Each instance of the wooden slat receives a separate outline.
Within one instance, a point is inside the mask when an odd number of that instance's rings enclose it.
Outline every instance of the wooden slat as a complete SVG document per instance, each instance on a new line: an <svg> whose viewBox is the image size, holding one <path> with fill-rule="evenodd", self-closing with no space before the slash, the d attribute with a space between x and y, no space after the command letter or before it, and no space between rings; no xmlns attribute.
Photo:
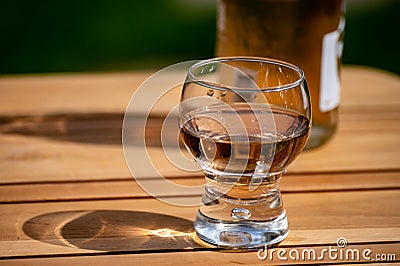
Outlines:
<svg viewBox="0 0 400 266"><path fill-rule="evenodd" d="M7 135L2 134L0 138L0 183L72 180L97 180L107 178L118 178L130 176L120 145L108 144L99 145L95 143L55 140L44 137L23 136L13 134ZM395 128L399 126L400 122L396 119L390 121L386 127L373 127L383 122L354 122L355 126L347 130L339 130L332 140L322 148L305 152L288 168L289 173L320 172L334 171L399 170L400 160L400 139ZM178 169L171 165L165 157L162 149L155 146L147 148L153 161L164 176L187 176L200 175L197 173L193 174ZM143 158L134 158L140 166ZM146 176L145 170L142 175Z"/></svg>
<svg viewBox="0 0 400 266"><path fill-rule="evenodd" d="M147 78L154 73L147 72L135 73L108 73L86 74L66 74L36 75L32 76L26 75L4 76L0 77L0 90L2 94L0 108L0 112L3 116L7 114L16 115L60 113L86 113L109 112L123 113L134 91ZM342 73L342 83L341 102L343 106L375 105L400 104L399 77L393 74L376 69L356 66L344 66ZM160 80L161 84L165 80Z"/></svg>
<svg viewBox="0 0 400 266"><path fill-rule="evenodd" d="M138 181L143 185L152 188L151 194L146 192L131 178L117 180L94 181L84 182L60 182L44 183L40 182L34 183L12 184L0 185L0 203L10 203L50 201L66 201L87 200L137 198L152 197L170 197L176 195L177 191L164 189L163 184L163 180L153 179ZM378 189L400 189L400 172L394 172L337 173L323 174L287 174L281 180L281 190L284 192L307 192L330 191L336 191ZM204 177L200 177L184 178L185 177L169 179L170 182L185 186L198 186L204 184ZM190 190L179 191L179 194L187 196L196 195L200 196L204 188L199 187L195 194Z"/></svg>
<svg viewBox="0 0 400 266"><path fill-rule="evenodd" d="M182 207L163 203L155 199L136 199L134 200L91 201L23 204L4 204L0 206L1 215L0 240L0 257L58 254L72 254L111 251L134 251L169 250L202 247L192 239L192 220L196 212L196 207ZM386 190L382 191L332 192L284 194L284 201L287 211L291 228L291 234L280 246L315 245L328 245L334 243L338 237L345 237L349 243L374 243L392 241L400 241L400 213L397 202L400 196L400 190ZM155 236L154 230L167 228L175 230L176 236L172 238ZM191 199L182 197L183 202Z"/></svg>
<svg viewBox="0 0 400 266"><path fill-rule="evenodd" d="M342 249L342 254L335 245L329 246L300 246L295 249L299 252L299 260L291 259L288 253L292 251L292 258L296 256L293 251L293 247L280 247L269 250L268 257L264 260L258 258L257 251L240 253L230 252L200 251L195 251L143 254L104 255L71 257L28 258L9 260L0 260L0 265L70 265L74 264L105 265L162 265L175 265L178 263L184 265L262 265L273 263L281 265L302 264L307 263L314 264L345 265L352 263L370 263L367 265L382 265L382 263L394 263L400 261L400 243L393 243L376 245L372 244L350 245L346 248ZM322 254L322 249L329 249L330 247L338 250L332 252L331 257L328 252ZM278 250L283 250L287 251L282 256L288 260L281 259L277 256ZM310 255L310 260L305 250L315 249L316 256ZM372 251L370 255L364 258L362 252L368 249ZM387 258L385 262L381 259L384 255ZM350 252L355 252L354 257ZM350 249L359 251L349 251ZM261 257L265 253L260 253Z"/></svg>
<svg viewBox="0 0 400 266"><path fill-rule="evenodd" d="M120 145L122 142L121 137L123 118L123 114L105 114L46 115L48 116L18 116L0 117L0 134L7 136L8 135L30 136L42 138L47 138L62 141L68 141L81 143L106 144L111 144ZM400 129L399 123L400 119L400 104L398 108L387 108L387 110L366 110L364 113L361 109L356 111L352 110L340 115L340 124L339 131L373 131L390 130L395 131ZM157 142L157 146L161 146L160 139L162 127L173 127L172 123L178 120L178 117L174 117L170 120L166 121L164 116L150 116L147 119L146 129L147 145L152 145L151 141ZM130 117L130 128L134 126L135 119L145 119L143 115L142 116Z"/></svg>
<svg viewBox="0 0 400 266"><path fill-rule="evenodd" d="M111 114L89 118L83 115L70 115L68 127L62 123L66 118L61 117L43 118L35 120L20 119L0 126L0 146L1 150L0 157L0 183L6 183L10 182L55 181L74 179L79 180L91 180L118 177L125 177L130 175L124 159L121 144L121 116ZM397 136L400 129L400 111L389 109L389 112L357 113L352 112L341 115L342 120L339 126L338 132L328 144L318 149L307 151L289 168L289 172L300 173L306 171L314 172L339 170L344 171L398 169L400 164L400 152L396 147L400 145L400 140ZM150 144L149 151L165 176L192 176L192 174L178 170L170 165L164 158L164 154L160 148L160 141L154 140ZM157 118L150 118L150 130L153 139L159 138L161 120Z"/></svg>
<svg viewBox="0 0 400 266"><path fill-rule="evenodd" d="M102 144L121 144L121 134L124 115L117 113L98 113L96 114L76 114L33 116L6 116L0 117L0 133L4 135L13 135L30 136L53 139L61 141L66 141ZM385 107L384 109L368 108L367 110L348 108L347 111L342 111L340 115L340 131L344 131L355 130L359 131L368 130L376 131L381 130L395 130L399 129L400 113L400 104L399 106ZM161 128L166 126L171 127L172 123L178 120L177 116L172 117L171 121L165 121L165 116L150 116L146 118L146 135L150 141L153 138L160 138ZM145 119L145 116L129 117L130 127L135 126L135 119ZM157 144L160 145L160 140Z"/></svg>
<svg viewBox="0 0 400 266"><path fill-rule="evenodd" d="M130 176L120 145L120 134L123 112L133 92L151 73L127 73L123 74L97 74L21 76L0 77L0 88L2 92L0 108L1 114L0 133L0 183L54 181L95 180L126 177ZM381 170L399 170L399 149L400 140L396 135L400 122L399 78L395 76L375 70L355 67L345 67L343 73L343 84L341 120L337 134L326 146L303 154L287 171L294 173L338 171ZM148 149L164 176L193 176L193 174L178 170L167 162L161 150L156 148L160 141L154 141L157 131L152 135L152 147ZM161 121L153 123L152 129L158 130ZM175 102L166 100L161 106L161 110L167 109L165 104ZM142 107L138 107L137 113L142 113ZM167 97L176 98L174 92ZM141 158L137 158L137 164L141 164Z"/></svg>

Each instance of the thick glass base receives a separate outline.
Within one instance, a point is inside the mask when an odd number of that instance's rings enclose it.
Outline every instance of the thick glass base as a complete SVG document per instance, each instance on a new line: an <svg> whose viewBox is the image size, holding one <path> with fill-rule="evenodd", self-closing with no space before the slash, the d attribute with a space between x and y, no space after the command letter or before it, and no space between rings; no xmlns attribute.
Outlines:
<svg viewBox="0 0 400 266"><path fill-rule="evenodd" d="M223 221L210 218L204 215L199 211L194 224L197 235L204 241L213 245L224 248L235 249L255 249L280 242L287 237L289 231L287 218L285 212L276 218L270 221Z"/></svg>
<svg viewBox="0 0 400 266"><path fill-rule="evenodd" d="M203 204L200 208L194 224L197 235L203 240L215 246L232 249L254 249L282 241L288 235L288 223L279 188L279 184L281 173L276 173L275 175L269 176L258 186L252 189L249 185L248 179L244 176L236 183L233 182L233 177L229 176L206 177L207 183L202 197Z"/></svg>

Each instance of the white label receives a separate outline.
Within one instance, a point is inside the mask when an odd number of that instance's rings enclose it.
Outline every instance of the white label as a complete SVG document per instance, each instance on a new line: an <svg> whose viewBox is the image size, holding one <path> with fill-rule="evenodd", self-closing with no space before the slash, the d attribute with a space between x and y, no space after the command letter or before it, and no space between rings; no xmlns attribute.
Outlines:
<svg viewBox="0 0 400 266"><path fill-rule="evenodd" d="M338 62L342 52L343 46L342 40L339 43L339 38L344 26L344 21L342 20L339 26L338 30L329 33L324 36L322 46L321 66L320 89L320 93L319 106L321 112L326 112L331 110L335 108L339 105L340 101L340 83L338 69Z"/></svg>

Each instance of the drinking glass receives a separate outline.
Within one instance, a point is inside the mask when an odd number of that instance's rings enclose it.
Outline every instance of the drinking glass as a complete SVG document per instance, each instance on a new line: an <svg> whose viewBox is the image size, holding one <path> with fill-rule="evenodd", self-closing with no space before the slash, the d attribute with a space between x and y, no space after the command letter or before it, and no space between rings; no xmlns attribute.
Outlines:
<svg viewBox="0 0 400 266"><path fill-rule="evenodd" d="M307 141L311 125L311 109L309 93L303 71L295 65L272 59L253 57L224 57L201 61L190 67L182 90L179 117L180 134L184 144L205 173L206 182L201 203L194 225L197 234L202 240L219 247L234 249L251 249L280 242L287 236L289 229L286 213L283 205L279 185L280 178L289 164L301 153Z"/></svg>

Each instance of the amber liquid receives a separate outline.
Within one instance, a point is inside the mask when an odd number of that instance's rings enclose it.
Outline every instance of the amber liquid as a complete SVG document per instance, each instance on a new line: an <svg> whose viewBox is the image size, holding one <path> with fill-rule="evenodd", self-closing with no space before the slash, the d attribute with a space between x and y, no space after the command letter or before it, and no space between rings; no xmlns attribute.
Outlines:
<svg viewBox="0 0 400 266"><path fill-rule="evenodd" d="M320 92L322 41L325 34L337 30L342 14L342 0L296 0L292 1L252 0L245 1L241 0L219 0L218 7L218 22L216 52L216 56L234 56L243 55L268 57L290 62L298 66L304 70L311 95L313 123L311 135L307 147L315 147L320 145L332 136L336 128L338 117L338 107L323 112L319 106Z"/></svg>
<svg viewBox="0 0 400 266"><path fill-rule="evenodd" d="M267 175L271 173L280 173L300 154L306 144L310 128L310 120L296 112L277 107L269 108L256 107L251 109L243 105L234 105L229 108L220 107L216 108L208 108L193 112L187 116L186 121L181 129L181 136L186 146L205 171L218 176L241 174L245 177L240 181L246 181L245 174L250 178L255 171ZM239 132L233 128L238 125L244 125L247 135L229 134L229 128L234 132ZM271 121L272 118L275 124L268 123L264 125L258 121ZM241 122L230 123L240 118ZM230 121L228 126L222 121Z"/></svg>

